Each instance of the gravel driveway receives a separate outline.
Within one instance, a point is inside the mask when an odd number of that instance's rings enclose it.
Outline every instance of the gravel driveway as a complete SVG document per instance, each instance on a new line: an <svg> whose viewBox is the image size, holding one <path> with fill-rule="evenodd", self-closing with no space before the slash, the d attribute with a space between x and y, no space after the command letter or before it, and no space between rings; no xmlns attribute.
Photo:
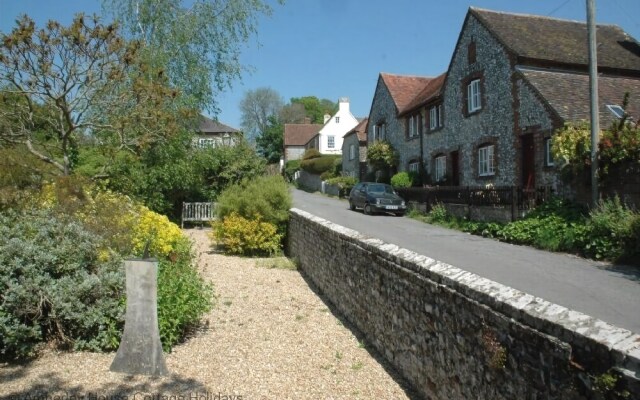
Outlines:
<svg viewBox="0 0 640 400"><path fill-rule="evenodd" d="M297 271L265 268L260 260L225 256L211 251L206 230L195 229L184 231L195 241L198 252L198 264L203 276L214 284L218 302L206 319L209 325L165 357L171 376L160 378L122 375L108 371L115 354L45 352L36 360L22 365L0 364L0 399L33 399L36 394L43 400L118 400L123 399L160 400L303 399L404 399L414 397L392 375L341 320L329 308Z"/></svg>

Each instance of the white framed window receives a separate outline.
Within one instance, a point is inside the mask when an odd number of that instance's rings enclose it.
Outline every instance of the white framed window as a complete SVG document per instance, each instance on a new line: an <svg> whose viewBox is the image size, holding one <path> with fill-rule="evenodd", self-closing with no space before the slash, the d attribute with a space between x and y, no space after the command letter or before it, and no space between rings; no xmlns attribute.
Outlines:
<svg viewBox="0 0 640 400"><path fill-rule="evenodd" d="M480 176L490 176L495 174L495 160L494 153L495 145L486 145L478 149L478 171Z"/></svg>
<svg viewBox="0 0 640 400"><path fill-rule="evenodd" d="M441 182L446 176L446 156L442 155L435 158L435 178L436 182Z"/></svg>
<svg viewBox="0 0 640 400"><path fill-rule="evenodd" d="M329 149L331 149L335 148L335 136L331 135L327 137L327 145Z"/></svg>
<svg viewBox="0 0 640 400"><path fill-rule="evenodd" d="M355 144L351 144L349 148L349 160L351 160L355 159L356 155L356 149Z"/></svg>
<svg viewBox="0 0 640 400"><path fill-rule="evenodd" d="M410 172L417 173L415 174L419 173L419 165L420 165L419 161L413 161L408 164L408 171Z"/></svg>
<svg viewBox="0 0 640 400"><path fill-rule="evenodd" d="M373 126L373 137L374 141L383 140L385 140L386 136L386 128L385 123L380 123Z"/></svg>
<svg viewBox="0 0 640 400"><path fill-rule="evenodd" d="M417 114L410 116L408 120L408 135L411 139L411 137L415 137L419 135L421 131L421 121L422 119L420 114Z"/></svg>
<svg viewBox="0 0 640 400"><path fill-rule="evenodd" d="M481 98L480 79L477 79L470 82L467 88L468 113L470 113L481 109L482 105L481 102Z"/></svg>
<svg viewBox="0 0 640 400"><path fill-rule="evenodd" d="M442 105L437 105L429 108L429 128L430 130L434 130L443 126L442 119Z"/></svg>
<svg viewBox="0 0 640 400"><path fill-rule="evenodd" d="M552 150L551 151L552 139L550 138L546 138L545 141L544 147L545 155L544 153L545 165L548 166L555 166L554 162Z"/></svg>
<svg viewBox="0 0 640 400"><path fill-rule="evenodd" d="M211 138L201 138L199 139L198 140L198 147L201 148L211 148L216 146L216 143L215 139Z"/></svg>

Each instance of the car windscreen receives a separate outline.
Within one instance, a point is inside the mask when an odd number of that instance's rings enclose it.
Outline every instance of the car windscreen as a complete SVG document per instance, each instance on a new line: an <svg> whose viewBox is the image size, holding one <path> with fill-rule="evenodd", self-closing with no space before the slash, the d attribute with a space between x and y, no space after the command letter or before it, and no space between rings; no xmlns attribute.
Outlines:
<svg viewBox="0 0 640 400"><path fill-rule="evenodd" d="M370 193L388 193L393 194L394 192L392 187L387 185L381 184L373 184L367 186L367 192Z"/></svg>

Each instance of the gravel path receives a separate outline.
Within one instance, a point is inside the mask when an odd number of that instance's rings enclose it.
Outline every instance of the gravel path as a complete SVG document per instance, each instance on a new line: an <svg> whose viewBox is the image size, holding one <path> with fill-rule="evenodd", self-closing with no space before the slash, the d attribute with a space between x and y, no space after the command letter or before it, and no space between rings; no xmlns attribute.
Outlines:
<svg viewBox="0 0 640 400"><path fill-rule="evenodd" d="M206 230L193 229L184 231L195 241L198 251L198 264L203 276L214 284L218 302L206 319L209 325L165 357L171 376L159 378L124 375L108 371L114 355L83 352L65 353L46 351L36 360L23 365L0 364L0 400L23 399L62 400L118 400L122 399L159 400L302 399L373 399L408 398L414 396L402 387L344 324L313 291L297 271L265 268L260 260L224 256L216 253L210 248Z"/></svg>

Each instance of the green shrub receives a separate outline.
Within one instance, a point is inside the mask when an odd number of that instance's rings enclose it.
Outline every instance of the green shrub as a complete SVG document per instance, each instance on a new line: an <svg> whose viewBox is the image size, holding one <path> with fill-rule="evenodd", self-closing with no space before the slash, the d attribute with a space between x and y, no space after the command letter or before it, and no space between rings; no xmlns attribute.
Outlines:
<svg viewBox="0 0 640 400"><path fill-rule="evenodd" d="M225 217L222 221L215 221L213 224L212 238L223 245L227 253L252 256L265 255L270 256L276 254L279 250L282 236L277 233L276 225L262 221L259 215L251 219L247 219L233 212Z"/></svg>
<svg viewBox="0 0 640 400"><path fill-rule="evenodd" d="M411 187L413 184L413 180L411 175L407 172L402 171L392 176L391 181L391 185L394 187L400 188L404 188Z"/></svg>
<svg viewBox="0 0 640 400"><path fill-rule="evenodd" d="M25 308L27 314L16 314L0 305L0 324L10 330L3 333L0 326L0 352L13 356L23 356L31 353L38 342L55 341L68 347L93 350L112 350L118 347L122 329L125 301L124 272L122 257L142 254L142 247L150 238L152 254L160 259L158 299L160 334L164 349L168 350L183 337L195 325L211 303L211 289L204 284L192 264L195 257L191 252L189 241L173 223L124 196L65 178L53 185L47 185L23 215L6 215L0 231L3 238L14 238L24 244L19 253L3 252L0 259L0 304L11 305L4 300L40 285L42 298L50 299L51 303L42 303L39 310L31 306ZM29 280L14 283L8 297L3 297L3 285L9 285L12 279L11 274L26 274L12 267L13 262L28 267ZM0 249L6 244L0 241ZM26 305L30 299L24 299Z"/></svg>
<svg viewBox="0 0 640 400"><path fill-rule="evenodd" d="M306 149L302 156L302 161L308 160L321 157L323 155L316 149Z"/></svg>
<svg viewBox="0 0 640 400"><path fill-rule="evenodd" d="M339 176L334 178L328 179L326 182L331 185L339 187L340 192L340 196L344 196L348 194L358 181L355 177L345 176Z"/></svg>
<svg viewBox="0 0 640 400"><path fill-rule="evenodd" d="M0 215L0 339L0 354L10 357L25 357L33 354L37 344L44 341L53 341L65 346L77 349L102 350L116 348L123 323L124 309L124 276L121 259L116 256L102 262L97 258L101 244L97 238L89 233L77 222L69 219L63 220L43 211L29 211L21 214L11 212Z"/></svg>
<svg viewBox="0 0 640 400"><path fill-rule="evenodd" d="M615 260L625 256L633 256L638 254L638 243L640 243L640 213L633 211L620 202L620 198L616 197L610 200L601 201L595 209L590 212L589 227L591 228L590 233L590 240L585 247L585 253L590 256L600 259L601 258Z"/></svg>
<svg viewBox="0 0 640 400"><path fill-rule="evenodd" d="M192 263L194 256L189 243L181 242L174 254L174 260L160 259L158 270L158 322L161 342L165 351L170 351L171 347L181 341L194 328L198 326L203 315L211 309L214 299L212 286L205 283Z"/></svg>
<svg viewBox="0 0 640 400"><path fill-rule="evenodd" d="M300 166L301 160L289 160L285 165L285 170L284 172L286 180L289 181L293 180L293 177L296 172L300 170Z"/></svg>
<svg viewBox="0 0 640 400"><path fill-rule="evenodd" d="M334 171L335 165L335 160L340 158L340 156L332 155L322 155L322 156L310 159L303 160L301 163L301 168L307 172L314 174L319 175L327 171Z"/></svg>
<svg viewBox="0 0 640 400"><path fill-rule="evenodd" d="M396 166L398 162L398 154L390 143L386 141L376 141L367 148L367 159L372 166L377 169L382 169Z"/></svg>
<svg viewBox="0 0 640 400"><path fill-rule="evenodd" d="M336 176L332 170L328 171L326 171L321 174L320 177L321 180L326 181L330 179L335 178Z"/></svg>
<svg viewBox="0 0 640 400"><path fill-rule="evenodd" d="M252 219L258 216L265 222L275 225L280 235L285 235L289 216L289 210L292 204L288 186L281 176L263 176L250 181L244 181L239 184L231 186L219 196L217 208L217 218L221 220L235 212L246 219Z"/></svg>

